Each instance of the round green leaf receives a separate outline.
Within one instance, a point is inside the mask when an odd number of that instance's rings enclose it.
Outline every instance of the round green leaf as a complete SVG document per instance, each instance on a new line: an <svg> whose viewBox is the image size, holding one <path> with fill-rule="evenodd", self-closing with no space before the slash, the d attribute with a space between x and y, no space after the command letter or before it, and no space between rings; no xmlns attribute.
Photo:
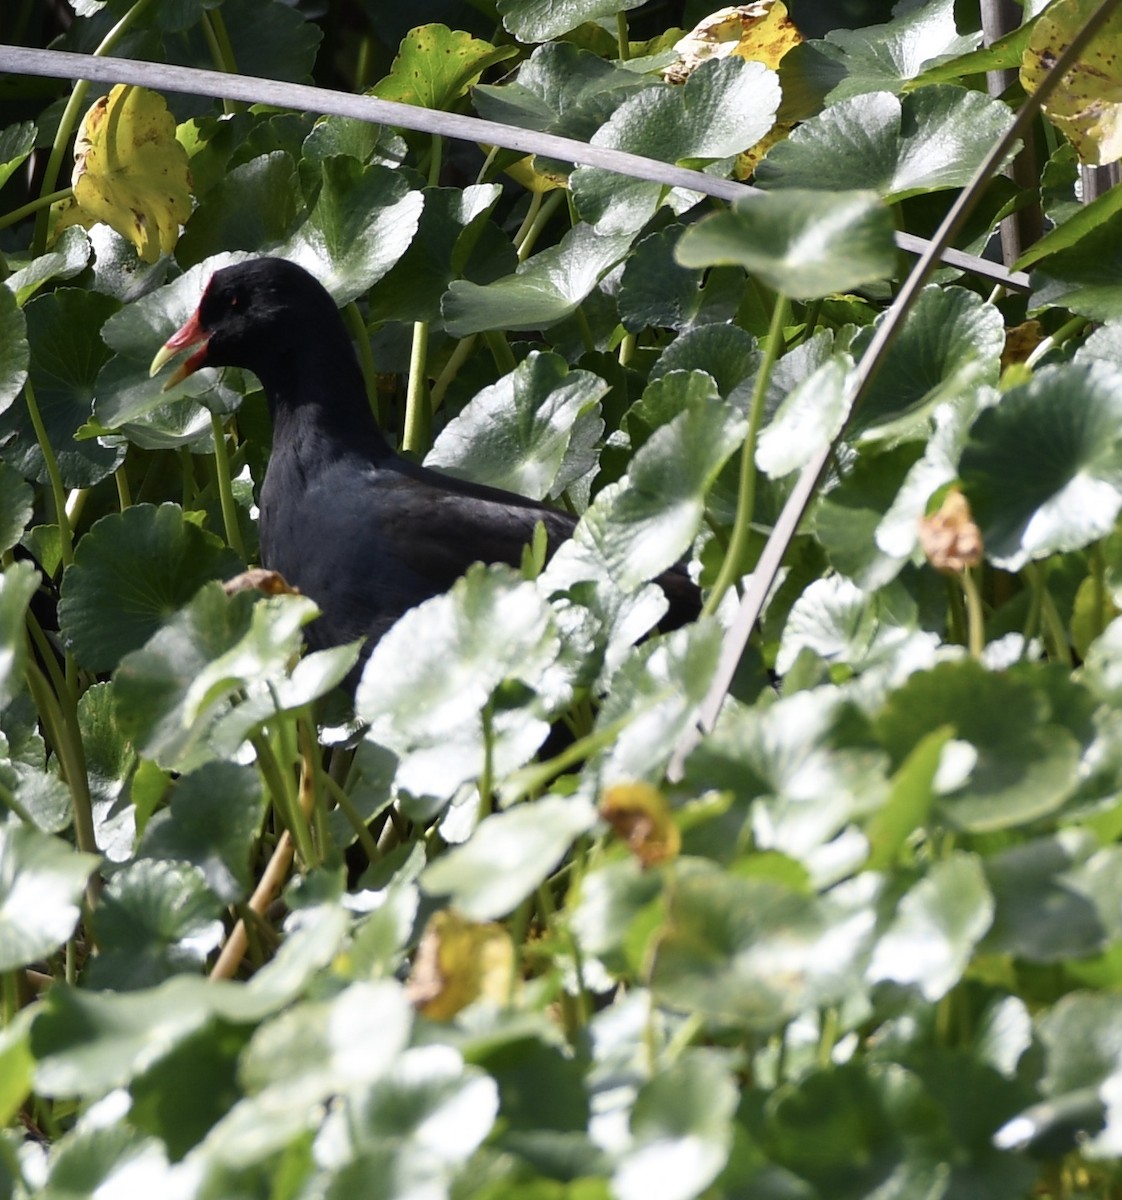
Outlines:
<svg viewBox="0 0 1122 1200"><path fill-rule="evenodd" d="M91 919L99 951L87 969L85 981L90 987L129 991L151 986L179 972L200 972L209 953L216 949L223 936L222 905L207 887L202 872L192 864L138 860L120 869L106 886Z"/></svg>
<svg viewBox="0 0 1122 1200"><path fill-rule="evenodd" d="M179 780L172 791L170 806L156 813L147 824L137 857L189 862L200 868L211 891L224 903L235 903L247 896L252 885L249 866L251 848L259 830L266 800L258 773L250 767L230 762L215 762L204 765Z"/></svg>
<svg viewBox="0 0 1122 1200"><path fill-rule="evenodd" d="M720 265L738 265L783 295L803 299L817 298L892 276L897 268L892 215L872 191L823 192L786 188L780 193L739 199L731 211L713 215L686 230L678 244L676 259L684 266L698 268Z"/></svg>
<svg viewBox="0 0 1122 1200"><path fill-rule="evenodd" d="M404 173L376 164L364 165L349 157L328 158L321 164L322 180L316 202L306 221L276 253L299 264L316 275L341 306L357 298L386 273L406 251L416 233L424 201L421 191L412 189Z"/></svg>
<svg viewBox="0 0 1122 1200"><path fill-rule="evenodd" d="M549 328L574 313L605 273L625 255L632 240L631 236L602 237L588 224L579 224L569 231L559 244L542 251L519 266L515 274L485 285L459 280L453 281L441 304L446 329L453 337L463 337L489 329L532 330Z"/></svg>
<svg viewBox="0 0 1122 1200"><path fill-rule="evenodd" d="M555 869L575 839L593 826L597 817L589 802L576 798L546 797L505 812L493 813L485 818L468 841L429 865L421 876L421 886L429 895L446 896L469 919L481 922L507 915Z"/></svg>
<svg viewBox="0 0 1122 1200"><path fill-rule="evenodd" d="M1031 381L1004 394L997 406L983 411L975 422L960 462L960 473L974 518L981 529L987 557L997 565L1016 572L1031 560L1089 545L1109 533L1122 506L1122 374L1104 363L1067 364L1043 369Z"/></svg>
<svg viewBox="0 0 1122 1200"><path fill-rule="evenodd" d="M90 420L98 372L111 354L99 336L102 325L119 307L117 301L90 291L66 287L31 301L25 310L28 343L32 349L30 376L39 412L66 487L90 487L114 471L124 458L124 448L104 446L93 440L75 440L79 429ZM0 439L7 439L2 452L4 459L26 478L43 483L49 482L40 445L26 404L12 406L0 418Z"/></svg>
<svg viewBox="0 0 1122 1200"><path fill-rule="evenodd" d="M27 634L25 619L29 603L40 582L39 573L27 561L9 565L0 576L0 707L8 703L23 686L23 676L27 650Z"/></svg>
<svg viewBox="0 0 1122 1200"><path fill-rule="evenodd" d="M499 0L498 6L505 28L518 40L525 43L544 42L568 32L587 22L602 19L640 6L643 0Z"/></svg>
<svg viewBox="0 0 1122 1200"><path fill-rule="evenodd" d="M772 127L780 98L778 76L761 63L732 56L706 63L690 74L684 85L665 84L642 91L625 101L591 139L593 144L672 162L729 159L761 139ZM640 229L665 200L676 213L695 205L699 195L679 188L668 191L661 185L593 167L578 167L569 178L578 212L603 234L619 234Z"/></svg>
<svg viewBox="0 0 1122 1200"><path fill-rule="evenodd" d="M454 475L538 499L557 493L556 481L564 463L576 423L581 416L593 414L609 387L607 382L588 371L569 371L563 359L556 354L533 351L510 373L478 394L441 432L425 463Z"/></svg>
<svg viewBox="0 0 1122 1200"><path fill-rule="evenodd" d="M18 824L0 824L0 971L13 971L50 954L71 935L79 919L81 898L87 879L99 862L95 856L78 853L63 841Z"/></svg>
<svg viewBox="0 0 1122 1200"><path fill-rule="evenodd" d="M964 186L995 141L1002 137L1014 119L1008 106L979 92L946 85L933 85L900 98L883 91L861 95L834 105L799 126L789 138L776 144L756 170L756 183L766 189L804 188L832 192L868 187L892 203L916 194Z"/></svg>
<svg viewBox="0 0 1122 1200"><path fill-rule="evenodd" d="M1030 308L1034 311L1050 307L1062 307L1095 320L1115 320L1122 316L1122 287L1119 282L1122 265L1122 213L1114 213L1071 246L1054 254L1032 274L1033 286Z"/></svg>
<svg viewBox="0 0 1122 1200"><path fill-rule="evenodd" d="M928 1002L938 1001L960 981L976 945L989 928L995 909L978 856L960 853L935 864L921 881L901 898L893 922L878 942L868 971L871 981L888 980L917 987Z"/></svg>
<svg viewBox="0 0 1122 1200"><path fill-rule="evenodd" d="M646 327L665 327L679 330L710 323L723 323L731 320L741 299L744 281L742 272L735 268L706 272L684 268L673 256L680 233L680 226L673 226L654 233L640 241L624 264L618 297L621 320L629 332L640 332Z"/></svg>
<svg viewBox="0 0 1122 1200"><path fill-rule="evenodd" d="M243 566L235 553L184 515L176 504L138 505L101 519L78 544L74 563L64 575L59 613L60 627L68 647L87 670L111 671L125 654L140 647L187 603L204 582L234 576Z"/></svg>
<svg viewBox="0 0 1122 1200"><path fill-rule="evenodd" d="M960 659L912 674L904 685L893 692L875 722L876 732L898 766L922 737L945 726L954 729L954 739L944 748L941 775L936 781L941 813L955 827L977 832L1004 829L1028 823L1060 808L1079 782L1080 746L1069 730L1050 721L1050 702L1045 692L1027 680L989 671L971 659Z"/></svg>
<svg viewBox="0 0 1122 1200"><path fill-rule="evenodd" d="M29 355L25 316L17 304L15 296L5 287L0 292L0 412L8 409L22 388L27 377Z"/></svg>

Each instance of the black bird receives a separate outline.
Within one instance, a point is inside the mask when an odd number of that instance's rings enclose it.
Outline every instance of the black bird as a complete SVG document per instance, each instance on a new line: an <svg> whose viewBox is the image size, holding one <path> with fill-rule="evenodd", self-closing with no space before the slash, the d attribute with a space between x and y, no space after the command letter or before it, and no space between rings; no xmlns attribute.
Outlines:
<svg viewBox="0 0 1122 1200"><path fill-rule="evenodd" d="M262 562L316 602L323 614L306 630L309 645L318 649L365 637L364 656L404 611L447 589L475 561L518 564L539 520L545 527L550 555L573 532L574 517L516 494L449 477L405 459L391 449L372 416L358 362L334 300L310 273L286 260L265 257L221 269L213 275L192 318L165 343L152 362L152 375L181 350L197 347L172 376L169 385L204 367L235 366L252 370L265 388L273 425L271 454L260 496L259 536ZM679 566L657 580L671 602L664 629L695 618L700 607L697 589Z"/></svg>

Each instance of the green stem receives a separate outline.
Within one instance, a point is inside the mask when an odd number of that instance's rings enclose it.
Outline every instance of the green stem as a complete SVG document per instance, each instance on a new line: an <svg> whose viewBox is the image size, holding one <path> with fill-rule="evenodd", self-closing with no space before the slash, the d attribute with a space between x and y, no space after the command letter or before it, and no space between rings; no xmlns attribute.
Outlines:
<svg viewBox="0 0 1122 1200"><path fill-rule="evenodd" d="M288 774L281 768L266 735L262 732L254 736L251 741L257 756L258 764L282 820L290 832L306 867L312 866L316 860L309 827L291 786Z"/></svg>
<svg viewBox="0 0 1122 1200"><path fill-rule="evenodd" d="M90 87L89 81L82 80L75 84L59 122L43 177L42 190L45 193L54 191L65 153ZM93 52L94 57L107 56L131 26L151 4L153 0L136 0L135 4L123 15ZM42 254L46 248L49 209L41 209L37 216L32 251L34 255Z"/></svg>
<svg viewBox="0 0 1122 1200"><path fill-rule="evenodd" d="M224 526L227 542L244 563L246 555L239 524L230 475L230 465L223 421L219 415L211 411L211 419L217 483Z"/></svg>
<svg viewBox="0 0 1122 1200"><path fill-rule="evenodd" d="M381 855L374 837L348 795L340 785L330 774L326 773L322 778L329 792L353 830L369 861L373 863L378 861Z"/></svg>
<svg viewBox="0 0 1122 1200"><path fill-rule="evenodd" d="M1025 367L1033 369L1043 357L1055 347L1061 345L1081 332L1089 323L1085 317L1073 317L1064 324L1054 333L1043 339L1033 350L1025 361Z"/></svg>
<svg viewBox="0 0 1122 1200"><path fill-rule="evenodd" d="M501 330L485 331L483 335L496 365L503 374L508 374L516 368L517 362L514 355Z"/></svg>
<svg viewBox="0 0 1122 1200"><path fill-rule="evenodd" d="M617 38L620 60L625 62L630 60L629 35L626 14L622 9L616 12L617 32Z"/></svg>
<svg viewBox="0 0 1122 1200"><path fill-rule="evenodd" d="M431 418L427 394L427 363L430 329L429 322L415 322L413 326L413 337L407 393L402 449L420 456L427 450Z"/></svg>
<svg viewBox="0 0 1122 1200"><path fill-rule="evenodd" d="M438 134L432 134L429 168L427 178L428 186L438 186L442 164L443 146L444 142L442 136Z"/></svg>
<svg viewBox="0 0 1122 1200"><path fill-rule="evenodd" d="M84 750L77 718L77 711L68 688L60 694L55 693L35 662L29 659L26 669L26 677L32 697L58 760L62 774L71 796L75 838L79 850L97 856L98 851ZM100 879L95 871L87 884L87 899L92 909L96 903L100 890Z"/></svg>
<svg viewBox="0 0 1122 1200"><path fill-rule="evenodd" d="M37 213L42 209L48 209L55 202L66 199L73 195L73 190L70 186L41 196L7 213L0 217L0 230L16 224L27 217Z"/></svg>
<svg viewBox="0 0 1122 1200"><path fill-rule="evenodd" d="M783 341L783 331L790 309L790 302L786 297L778 296L774 305L762 363L756 377L749 412L748 427L741 453L738 504L729 546L716 582L703 608L703 615L713 615L727 591L744 575L751 536L755 496L756 475L755 452L759 429L762 422L766 394L771 372Z"/></svg>
<svg viewBox="0 0 1122 1200"><path fill-rule="evenodd" d="M478 781L478 789L480 801L479 810L480 821L491 812L493 807L494 769L493 754L494 746L493 713L492 704L489 700L481 712L481 718L484 749L483 764Z"/></svg>
<svg viewBox="0 0 1122 1200"><path fill-rule="evenodd" d="M460 368L469 357L476 343L477 335L473 334L457 342L447 362L430 390L429 406L432 413L437 412L442 404L445 392L457 375Z"/></svg>
<svg viewBox="0 0 1122 1200"><path fill-rule="evenodd" d="M64 566L69 566L73 561L74 550L72 534L66 511L66 494L57 460L46 431L35 397L30 377L25 383L24 392L29 415L44 459L44 465L48 475L59 527L61 556Z"/></svg>
<svg viewBox="0 0 1122 1200"><path fill-rule="evenodd" d="M566 189L555 189L544 201L539 203L532 221L527 225L525 221L515 237L514 241L519 262L525 261L531 253L543 229L567 195ZM532 201L527 217L534 211L534 205Z"/></svg>
<svg viewBox="0 0 1122 1200"><path fill-rule="evenodd" d="M968 619L968 644L970 654L976 659L981 660L985 647L984 610L978 585L972 568L968 567L962 571L961 577L962 585L965 594Z"/></svg>
<svg viewBox="0 0 1122 1200"><path fill-rule="evenodd" d="M377 373L367 329L361 312L356 302L352 301L343 308L342 314L349 328L358 356L367 394L368 402L378 424L384 431L387 427L388 414L382 410L377 382Z"/></svg>
<svg viewBox="0 0 1122 1200"><path fill-rule="evenodd" d="M553 758L544 762L531 764L509 775L500 790L501 801L504 808L539 790L570 767L582 762L598 751L612 745L624 728L634 719L630 715L613 722L604 728L572 743Z"/></svg>
<svg viewBox="0 0 1122 1200"><path fill-rule="evenodd" d="M131 492L126 471L124 464L113 473L118 493L119 507L122 512L132 506Z"/></svg>

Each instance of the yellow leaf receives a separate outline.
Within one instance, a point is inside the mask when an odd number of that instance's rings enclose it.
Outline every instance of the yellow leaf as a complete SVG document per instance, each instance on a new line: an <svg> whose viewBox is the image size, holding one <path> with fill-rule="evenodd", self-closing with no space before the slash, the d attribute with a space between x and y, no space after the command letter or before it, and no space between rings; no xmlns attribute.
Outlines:
<svg viewBox="0 0 1122 1200"><path fill-rule="evenodd" d="M708 16L674 46L681 59L663 73L668 82L681 83L701 64L714 58L722 58L734 55L760 62L774 71L786 53L804 39L789 17L783 0L759 0L751 4L724 8Z"/></svg>
<svg viewBox="0 0 1122 1200"><path fill-rule="evenodd" d="M600 816L610 824L617 835L624 839L645 868L677 858L681 844L681 836L665 797L658 789L646 783L616 784L605 791L599 806Z"/></svg>
<svg viewBox="0 0 1122 1200"><path fill-rule="evenodd" d="M151 263L174 248L181 226L191 214L190 181L186 151L176 139L175 123L162 97L143 88L117 84L107 97L101 97L90 107L80 125L75 146L75 165L72 179L76 211L64 211L56 225L56 233L67 224L104 222L134 244L143 260Z"/></svg>
<svg viewBox="0 0 1122 1200"><path fill-rule="evenodd" d="M1080 158L1088 164L1107 164L1122 158L1122 28L1122 12L1114 12L1043 106L1050 121L1068 137ZM1021 65L1020 80L1027 92L1035 91L1050 67L1098 5L1097 0L1054 0L1037 20Z"/></svg>
<svg viewBox="0 0 1122 1200"><path fill-rule="evenodd" d="M569 186L567 179L560 175L538 171L533 166L533 156L526 156L507 167L505 173L530 192L544 194L552 190Z"/></svg>
<svg viewBox="0 0 1122 1200"><path fill-rule="evenodd" d="M410 1000L427 1017L434 1020L449 1020L459 1011L481 997L505 1005L509 998L514 962L513 949L509 933L499 924L476 924L454 912L446 910L437 913L430 919L421 938L412 971L406 986Z"/></svg>

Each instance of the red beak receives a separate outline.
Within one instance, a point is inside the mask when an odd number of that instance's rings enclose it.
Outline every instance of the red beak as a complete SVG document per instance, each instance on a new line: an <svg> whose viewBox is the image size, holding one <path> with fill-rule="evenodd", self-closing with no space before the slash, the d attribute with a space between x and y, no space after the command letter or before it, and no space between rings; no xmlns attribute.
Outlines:
<svg viewBox="0 0 1122 1200"><path fill-rule="evenodd" d="M163 390L167 390L206 365L207 345L210 335L201 327L197 311L186 323L167 340L155 356L150 367L150 376L156 375L168 361L182 350L194 346L199 346L198 350L181 363L165 383Z"/></svg>

